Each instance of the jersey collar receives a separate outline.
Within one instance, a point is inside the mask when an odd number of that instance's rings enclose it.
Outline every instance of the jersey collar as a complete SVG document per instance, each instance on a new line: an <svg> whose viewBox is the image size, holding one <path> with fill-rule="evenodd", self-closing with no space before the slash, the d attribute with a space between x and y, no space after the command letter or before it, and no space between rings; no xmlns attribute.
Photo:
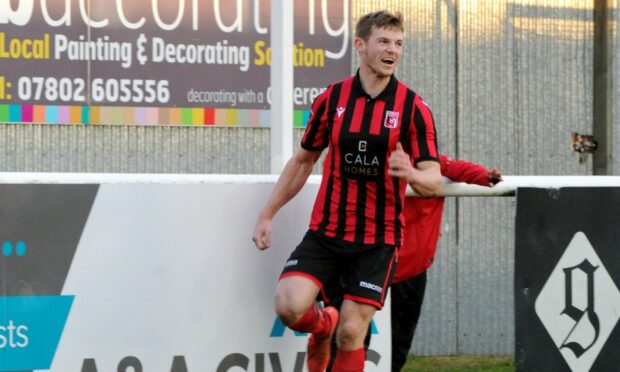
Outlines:
<svg viewBox="0 0 620 372"><path fill-rule="evenodd" d="M388 102L394 99L398 82L394 75L391 75L390 80L388 84L384 90L377 96L374 99L381 99ZM373 99L365 92L362 85L358 69L354 78L353 89L354 94L359 97L365 97L369 99Z"/></svg>

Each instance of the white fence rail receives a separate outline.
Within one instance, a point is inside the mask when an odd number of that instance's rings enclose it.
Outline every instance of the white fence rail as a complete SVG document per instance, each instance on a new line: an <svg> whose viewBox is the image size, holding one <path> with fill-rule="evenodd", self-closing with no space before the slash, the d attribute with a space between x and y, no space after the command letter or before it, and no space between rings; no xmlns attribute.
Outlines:
<svg viewBox="0 0 620 372"><path fill-rule="evenodd" d="M127 184L202 184L206 183L221 184L274 183L279 175L227 174L131 174L120 173L116 174L102 173L33 173L9 172L0 174L0 183L23 184L115 184L123 183ZM544 188L579 187L620 187L620 176L503 176L504 180L492 188L460 183L450 183L447 179L444 187L443 196L514 196L517 188L523 187ZM311 184L320 184L321 176L313 175L307 181ZM413 191L409 187L406 194L413 195Z"/></svg>

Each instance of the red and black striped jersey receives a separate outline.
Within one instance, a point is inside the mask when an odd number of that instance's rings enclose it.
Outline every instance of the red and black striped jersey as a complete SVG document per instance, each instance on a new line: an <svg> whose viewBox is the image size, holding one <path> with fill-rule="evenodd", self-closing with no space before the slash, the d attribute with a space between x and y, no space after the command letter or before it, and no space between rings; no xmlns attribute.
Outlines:
<svg viewBox="0 0 620 372"><path fill-rule="evenodd" d="M400 246L404 219L402 214L406 182L387 174L389 157L399 140L414 164L425 160L439 161L434 121L430 110L418 95L393 76L385 90L375 98L371 98L362 88L359 73L332 85L315 99L307 127L301 142L302 148L312 151L321 151L328 146L328 152L324 160L323 177L311 216L310 229L331 237L365 245L388 244Z"/></svg>

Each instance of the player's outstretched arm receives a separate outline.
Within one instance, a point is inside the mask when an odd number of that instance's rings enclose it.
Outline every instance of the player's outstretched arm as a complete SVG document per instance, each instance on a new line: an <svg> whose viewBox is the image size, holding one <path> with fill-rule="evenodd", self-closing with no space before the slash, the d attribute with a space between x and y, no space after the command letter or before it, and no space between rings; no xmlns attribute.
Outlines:
<svg viewBox="0 0 620 372"><path fill-rule="evenodd" d="M452 159L447 156L442 154L440 156L441 170L441 174L449 179L453 182L460 182L479 185L489 187L491 187L503 180L501 172L495 168L489 170L482 165L476 163L463 160L458 160Z"/></svg>
<svg viewBox="0 0 620 372"><path fill-rule="evenodd" d="M277 181L267 202L259 214L252 239L259 250L263 250L267 248L271 245L271 222L277 211L296 195L301 189L306 182L312 171L314 165L320 156L320 152L309 151L302 148L287 162L282 173Z"/></svg>

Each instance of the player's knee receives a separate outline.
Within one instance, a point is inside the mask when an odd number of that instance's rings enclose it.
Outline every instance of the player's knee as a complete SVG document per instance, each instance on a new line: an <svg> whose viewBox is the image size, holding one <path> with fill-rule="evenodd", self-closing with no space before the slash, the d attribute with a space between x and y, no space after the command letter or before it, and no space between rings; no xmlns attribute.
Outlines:
<svg viewBox="0 0 620 372"><path fill-rule="evenodd" d="M298 320L298 316L292 309L285 307L278 307L277 305L276 309L276 313L284 325L289 326L297 322Z"/></svg>
<svg viewBox="0 0 620 372"><path fill-rule="evenodd" d="M275 301L275 310L277 315L283 323L287 326L294 324L300 319L302 314L296 308L290 300L283 296L278 296L277 294Z"/></svg>
<svg viewBox="0 0 620 372"><path fill-rule="evenodd" d="M359 343L365 336L367 325L361 324L360 322L352 321L345 321L340 322L337 334L337 341L338 347L344 350L350 350L355 345Z"/></svg>

